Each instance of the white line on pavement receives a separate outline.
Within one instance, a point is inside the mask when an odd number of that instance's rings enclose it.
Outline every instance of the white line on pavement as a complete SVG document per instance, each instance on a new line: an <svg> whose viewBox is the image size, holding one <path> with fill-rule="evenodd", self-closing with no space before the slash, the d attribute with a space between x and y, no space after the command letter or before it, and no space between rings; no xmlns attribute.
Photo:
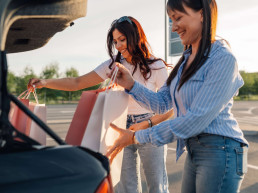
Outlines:
<svg viewBox="0 0 258 193"><path fill-rule="evenodd" d="M253 165L248 164L248 167L252 169L258 170L258 167Z"/></svg>
<svg viewBox="0 0 258 193"><path fill-rule="evenodd" d="M47 124L54 124L67 123L71 123L71 119L65 119L63 120L47 120Z"/></svg>
<svg viewBox="0 0 258 193"><path fill-rule="evenodd" d="M256 166L248 164L248 168L249 168L253 169L258 170L258 166ZM168 150L175 151L177 150L174 148L168 148Z"/></svg>
<svg viewBox="0 0 258 193"><path fill-rule="evenodd" d="M175 151L177 150L174 148L168 148L168 150Z"/></svg>

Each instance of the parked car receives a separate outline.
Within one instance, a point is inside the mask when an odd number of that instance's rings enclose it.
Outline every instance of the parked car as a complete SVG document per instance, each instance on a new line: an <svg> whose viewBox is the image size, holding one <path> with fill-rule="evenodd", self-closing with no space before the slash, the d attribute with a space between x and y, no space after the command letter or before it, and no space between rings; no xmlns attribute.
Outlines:
<svg viewBox="0 0 258 193"><path fill-rule="evenodd" d="M39 48L43 46L58 32L62 31L76 19L86 15L87 0L0 0L0 44L1 48L0 61L0 127L0 193L7 193L14 192L25 193L46 192L51 193L55 192L70 193L89 193L93 192L98 193L112 193L113 191L109 167L109 160L104 156L85 148L68 145L60 138L43 122L38 118L14 96L8 93L7 88L7 65L6 54L27 51ZM10 100L14 103L32 119L50 136L60 145L54 147L42 146L36 141L21 133L10 124L8 117L10 106Z"/></svg>

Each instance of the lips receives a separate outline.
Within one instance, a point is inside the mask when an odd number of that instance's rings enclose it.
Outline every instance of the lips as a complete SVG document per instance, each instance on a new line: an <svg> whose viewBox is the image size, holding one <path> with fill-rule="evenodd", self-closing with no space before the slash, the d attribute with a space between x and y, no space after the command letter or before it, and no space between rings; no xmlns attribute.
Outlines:
<svg viewBox="0 0 258 193"><path fill-rule="evenodd" d="M119 52L122 54L126 52L128 50L126 49L122 50Z"/></svg>
<svg viewBox="0 0 258 193"><path fill-rule="evenodd" d="M178 32L178 34L180 37L181 39L185 33L185 31L181 31L183 32Z"/></svg>

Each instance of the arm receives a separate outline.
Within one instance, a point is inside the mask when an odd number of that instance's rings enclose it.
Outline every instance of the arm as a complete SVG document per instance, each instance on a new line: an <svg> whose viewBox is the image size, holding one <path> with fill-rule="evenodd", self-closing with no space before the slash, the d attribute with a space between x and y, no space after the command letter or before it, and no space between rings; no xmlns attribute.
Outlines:
<svg viewBox="0 0 258 193"><path fill-rule="evenodd" d="M36 85L36 88L42 88L44 87L52 89L68 91L74 91L93 86L103 81L103 79L94 71L92 71L84 75L77 77L66 78L56 79L36 79L34 78L29 81L28 86Z"/></svg>
<svg viewBox="0 0 258 193"><path fill-rule="evenodd" d="M151 109L154 112L158 114L162 114L172 109L172 100L170 92L170 87L166 85L166 82L164 85L157 93L152 91L148 89L144 86L135 81L129 71L123 66L118 63L116 63L116 65L119 69L117 76L117 83L121 86L125 88L127 93L131 94L134 99L142 106L147 109Z"/></svg>
<svg viewBox="0 0 258 193"><path fill-rule="evenodd" d="M172 109L172 100L170 92L170 87L167 86L165 82L164 86L157 92L154 92L145 87L136 81L135 81L133 86L130 91L125 91L129 94L142 106L147 109L149 109L157 114L163 114Z"/></svg>
<svg viewBox="0 0 258 193"><path fill-rule="evenodd" d="M155 115L152 117L150 119L152 123L152 126L156 125L168 119L173 116L174 112L173 109L164 114L156 115ZM146 119L145 121L143 121L139 123L134 124L129 127L130 130L136 131L143 130L149 128L149 123Z"/></svg>
<svg viewBox="0 0 258 193"><path fill-rule="evenodd" d="M225 55L220 58L215 60L211 66L210 66L205 78L204 83L196 95L190 107L184 116L178 117L172 120L165 121L156 126L145 130L137 131L135 135L137 139L140 143L150 143L154 144L158 146L171 142L176 137L184 139L197 135L204 131L226 106L233 96L237 93L238 89L242 86L243 82L239 75L237 65L234 57L230 55Z"/></svg>

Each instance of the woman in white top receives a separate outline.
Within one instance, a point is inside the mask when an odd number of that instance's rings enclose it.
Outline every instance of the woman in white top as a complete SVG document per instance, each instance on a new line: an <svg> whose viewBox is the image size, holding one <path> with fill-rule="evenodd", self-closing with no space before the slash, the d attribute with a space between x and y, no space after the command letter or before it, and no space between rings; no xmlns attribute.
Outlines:
<svg viewBox="0 0 258 193"><path fill-rule="evenodd" d="M144 32L139 22L132 17L125 16L113 22L107 36L107 43L110 59L106 61L90 72L82 76L75 78L49 79L31 79L28 85L30 86L34 85L38 88L44 87L54 89L70 91L74 91L93 86L107 79L115 62L118 62L124 65L131 73L136 80L149 89L156 91L164 84L168 76L166 65L168 65L161 59L157 59L151 54L150 47L148 43ZM141 192L140 165L139 158L141 160L149 192L160 192L164 193L168 192L168 183L165 162L166 164L166 146L155 147L150 144L142 145L138 145L134 144L125 148L124 152L121 177L121 180L115 188L115 192L128 193ZM127 129L133 130L135 131L147 128L169 118L174 113L171 111L162 115L156 115L149 109L142 108L130 95L127 122ZM117 55L114 54L114 47L117 51Z"/></svg>

